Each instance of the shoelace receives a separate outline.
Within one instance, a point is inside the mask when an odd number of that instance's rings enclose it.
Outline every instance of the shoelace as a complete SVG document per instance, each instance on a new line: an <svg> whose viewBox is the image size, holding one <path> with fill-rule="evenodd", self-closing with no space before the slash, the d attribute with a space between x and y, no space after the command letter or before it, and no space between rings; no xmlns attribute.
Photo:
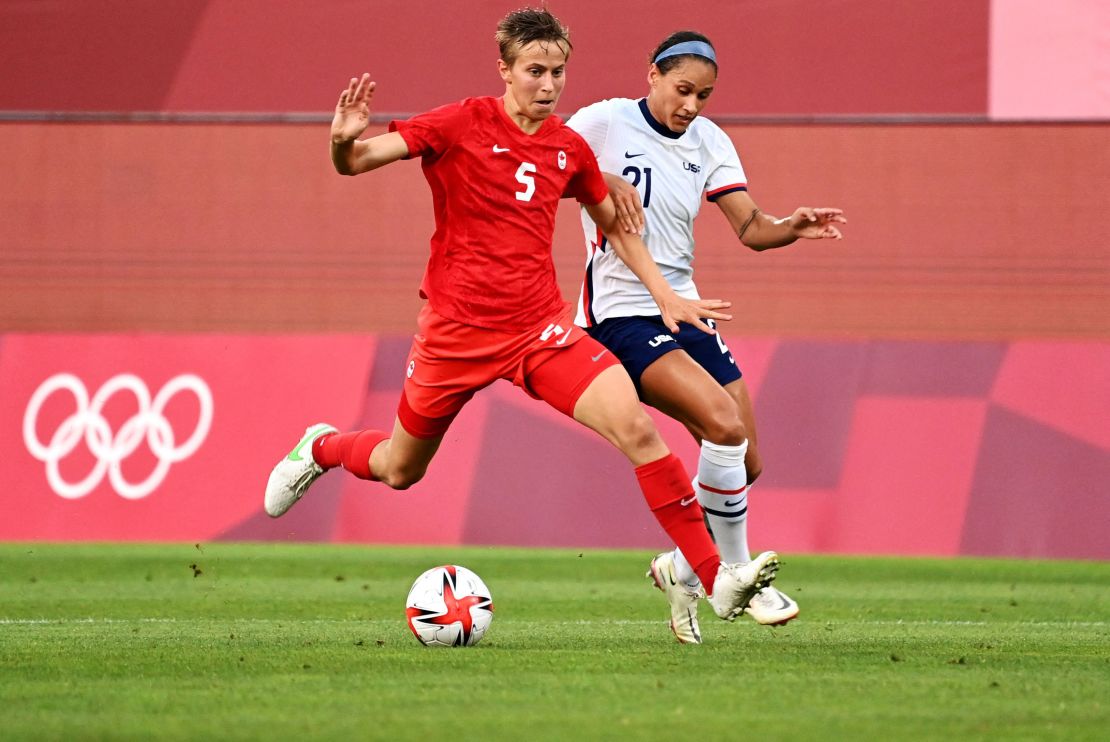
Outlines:
<svg viewBox="0 0 1110 742"><path fill-rule="evenodd" d="M303 492L323 471L318 465L313 464L295 480L295 491L299 494L303 494Z"/></svg>

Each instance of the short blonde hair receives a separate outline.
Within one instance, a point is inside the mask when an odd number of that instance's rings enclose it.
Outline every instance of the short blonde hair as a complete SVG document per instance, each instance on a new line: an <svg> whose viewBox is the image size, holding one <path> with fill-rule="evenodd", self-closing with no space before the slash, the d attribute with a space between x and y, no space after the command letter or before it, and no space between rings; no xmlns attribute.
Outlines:
<svg viewBox="0 0 1110 742"><path fill-rule="evenodd" d="M569 37L569 29L546 9L523 8L509 13L498 24L495 39L499 46L501 59L507 64L511 66L521 48L534 41L554 42L564 46L568 59L572 47Z"/></svg>

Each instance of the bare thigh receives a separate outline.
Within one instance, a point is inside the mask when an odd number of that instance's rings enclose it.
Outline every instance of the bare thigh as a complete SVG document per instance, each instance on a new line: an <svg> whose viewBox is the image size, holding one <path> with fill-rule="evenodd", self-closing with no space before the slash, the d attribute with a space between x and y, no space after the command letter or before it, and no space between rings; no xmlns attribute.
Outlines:
<svg viewBox="0 0 1110 742"><path fill-rule="evenodd" d="M668 456L669 451L658 432L654 423L643 408L637 396L634 384L622 366L615 365L608 368L597 376L580 396L574 408L574 419L603 436L626 455L636 467Z"/></svg>
<svg viewBox="0 0 1110 742"><path fill-rule="evenodd" d="M700 365L683 350L675 350L661 357L645 369L640 379L644 401L685 426L698 441L707 440L720 445L739 445L750 435L737 401L728 388L741 381L723 387Z"/></svg>

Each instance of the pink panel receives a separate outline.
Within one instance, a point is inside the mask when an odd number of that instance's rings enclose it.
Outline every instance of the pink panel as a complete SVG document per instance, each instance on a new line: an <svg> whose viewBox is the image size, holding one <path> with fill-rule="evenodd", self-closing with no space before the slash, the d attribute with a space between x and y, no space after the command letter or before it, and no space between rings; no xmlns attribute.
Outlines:
<svg viewBox="0 0 1110 742"><path fill-rule="evenodd" d="M1105 488L1110 479L1110 453L994 404L988 412L961 543L962 554L1101 559L1110 558L1110 541L1107 537L1107 525L1110 521L1110 505Z"/></svg>
<svg viewBox="0 0 1110 742"><path fill-rule="evenodd" d="M1110 345L1103 343L1016 342L1011 345L1000 370L990 400L1038 421L1110 452Z"/></svg>
<svg viewBox="0 0 1110 742"><path fill-rule="evenodd" d="M373 338L355 336L254 338L232 336L6 335L0 359L0 444L11 458L8 483L0 492L0 539L85 540L198 540L213 537L260 509L266 479L274 462L288 451L306 426L322 418L348 424L353 410L358 409L374 347ZM72 394L61 390L43 397L37 416L30 402L45 382L59 373L72 374L90 398L121 374L133 374L155 399L170 381L186 374L196 376L211 396L211 422L208 434L198 433L196 450L174 463L171 459L161 484L137 493L128 486L142 485L159 464L148 439L132 439L121 432L140 408L134 395L124 391L109 397L100 415L90 415L91 439L79 435L50 455L42 452L77 407ZM157 427L164 416L154 413L148 426L139 426L172 449L184 445L195 433L204 407L196 392L184 390L170 396L164 415L169 428ZM72 487L111 461L113 445L119 451L124 485L112 480L107 470L83 487ZM47 479L47 464L32 454L57 459L62 483ZM34 429L31 444L21 432L26 419ZM95 456L88 441L102 449Z"/></svg>
<svg viewBox="0 0 1110 742"><path fill-rule="evenodd" d="M809 490L765 487L758 483L750 489L748 530L751 548L758 551L773 549L784 555L795 553L811 553L851 550L836 543L829 525L836 515L839 497L835 490Z"/></svg>
<svg viewBox="0 0 1110 742"><path fill-rule="evenodd" d="M989 114L997 119L1110 119L1110 5L1103 0L1056 0L1048 4L1042 0L994 0L991 5Z"/></svg>
<svg viewBox="0 0 1110 742"><path fill-rule="evenodd" d="M588 546L663 548L669 543L649 511L640 492L630 462L595 433L561 416L553 417L547 406L502 383L492 395L480 461L480 477L472 494L465 533L467 543L551 546ZM692 446L688 434L678 439Z"/></svg>
<svg viewBox="0 0 1110 742"><path fill-rule="evenodd" d="M295 512L275 522L261 512L262 489L270 468L309 423L324 419L344 429L391 426L397 401L393 371L405 340L358 335L258 337L220 335L0 335L0 444L13 458L9 484L0 494L0 539L125 540L289 539L395 543L508 543L526 545L665 548L668 541L645 507L627 461L599 438L504 382L482 392L459 416L425 480L403 494L334 471ZM836 457L808 460L799 448L777 466L799 468L803 479L830 478L830 486L776 487L770 474L753 488L750 505L752 546L789 553L815 552L1106 558L1104 486L1110 461L1105 411L1110 408L1110 350L1105 343L1021 343L1009 349L989 398L963 386L958 397L906 395L860 396L857 384L836 387L845 418ZM212 426L195 449L167 467L164 480L139 495L131 491L160 463L152 447L172 433L171 448L190 438L203 406L194 394L178 392L169 399L154 439L135 437L136 450L119 455L124 485L104 474L75 494L76 484L105 460L104 448L127 445L126 424L140 407L132 394L120 393L107 399L90 437L75 436L73 450L57 458L69 491L48 478L42 452L75 409L75 400L64 391L42 396L39 413L28 415L29 404L46 379L68 372L91 397L122 374L132 373L152 397L184 373L197 376L212 396ZM763 401L776 408L775 397L796 395L796 388L776 382L812 367L817 346L779 342L773 383L760 388ZM663 436L691 470L696 466L697 446L680 425L653 412ZM904 351L928 359L941 351L958 360L977 354L927 343ZM745 346L761 375L774 340ZM879 376L899 373L903 365L879 362L868 367ZM765 435L775 437L775 420L769 415ZM858 353L860 342L852 340L845 358ZM889 378L871 389L898 388ZM22 435L27 420L34 436Z"/></svg>
<svg viewBox="0 0 1110 742"><path fill-rule="evenodd" d="M738 320L734 319L732 323L723 325L720 330L742 371L744 380L753 399L758 398L758 392L765 378L773 356L779 344L778 339L760 338L752 338L743 336L742 324L738 324Z"/></svg>
<svg viewBox="0 0 1110 742"><path fill-rule="evenodd" d="M827 524L831 539L826 545L833 551L861 553L957 555L987 407L983 400L872 398L858 400L834 515Z"/></svg>
<svg viewBox="0 0 1110 742"><path fill-rule="evenodd" d="M472 489L482 484L474 480L480 451L487 441L483 433L488 399L480 395L464 408L448 432L424 479L406 491L394 491L381 484L360 480L344 472L337 472L332 476L344 476L343 499L338 516L336 536L339 541L408 544L457 544L461 539ZM399 396L396 391L371 393L370 402L381 410L383 419L372 424L380 429L391 430Z"/></svg>

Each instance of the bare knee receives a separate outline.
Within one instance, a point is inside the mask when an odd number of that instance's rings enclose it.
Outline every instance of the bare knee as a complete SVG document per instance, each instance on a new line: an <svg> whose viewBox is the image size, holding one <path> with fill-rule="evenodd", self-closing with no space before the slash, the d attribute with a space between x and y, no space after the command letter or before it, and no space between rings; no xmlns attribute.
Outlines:
<svg viewBox="0 0 1110 742"><path fill-rule="evenodd" d="M426 472L426 467L403 467L389 470L377 476L379 481L394 490L406 490L420 481Z"/></svg>
<svg viewBox="0 0 1110 742"><path fill-rule="evenodd" d="M739 446L746 440L747 434L739 413L734 407L716 410L705 420L699 422L701 438L716 444L726 446Z"/></svg>
<svg viewBox="0 0 1110 742"><path fill-rule="evenodd" d="M424 477L439 444L439 439L416 439L406 432L398 422L395 427L394 434L372 450L370 458L370 467L373 479L395 490L405 490L417 483Z"/></svg>
<svg viewBox="0 0 1110 742"><path fill-rule="evenodd" d="M614 429L615 442L621 450L630 455L652 449L661 445L661 439L654 423L648 415L641 409L637 414L630 416Z"/></svg>

